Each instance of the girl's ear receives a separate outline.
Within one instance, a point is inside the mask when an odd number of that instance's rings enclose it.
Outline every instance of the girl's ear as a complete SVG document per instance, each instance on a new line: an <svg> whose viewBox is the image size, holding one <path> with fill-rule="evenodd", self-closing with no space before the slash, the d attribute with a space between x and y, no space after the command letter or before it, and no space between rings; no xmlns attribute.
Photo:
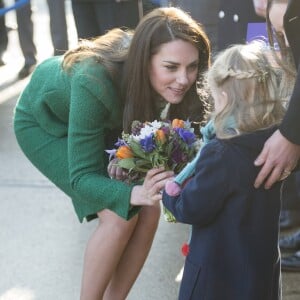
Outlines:
<svg viewBox="0 0 300 300"><path fill-rule="evenodd" d="M222 108L223 110L228 103L228 94L224 91L222 91L221 94Z"/></svg>
<svg viewBox="0 0 300 300"><path fill-rule="evenodd" d="M222 91L221 94L223 98L223 99L225 102L226 104L228 101L228 96L226 92L224 91Z"/></svg>

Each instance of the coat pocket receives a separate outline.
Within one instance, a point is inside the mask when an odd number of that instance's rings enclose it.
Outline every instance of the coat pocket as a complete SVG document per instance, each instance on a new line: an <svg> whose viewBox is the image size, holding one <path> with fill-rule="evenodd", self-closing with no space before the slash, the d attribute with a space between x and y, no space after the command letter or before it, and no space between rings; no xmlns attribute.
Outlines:
<svg viewBox="0 0 300 300"><path fill-rule="evenodd" d="M179 293L179 300L200 300L204 299L205 294L204 281L203 271L200 265L197 265L190 261L187 256L185 263L183 275Z"/></svg>

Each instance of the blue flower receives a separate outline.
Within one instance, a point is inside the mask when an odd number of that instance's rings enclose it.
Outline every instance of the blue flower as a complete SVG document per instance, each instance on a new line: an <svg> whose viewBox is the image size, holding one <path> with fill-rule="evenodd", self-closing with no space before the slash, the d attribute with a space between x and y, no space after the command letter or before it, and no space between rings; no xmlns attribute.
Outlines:
<svg viewBox="0 0 300 300"><path fill-rule="evenodd" d="M147 136L144 138L140 140L140 144L143 150L147 153L148 153L152 152L155 148L154 140L153 137L154 136L152 132L149 136Z"/></svg>
<svg viewBox="0 0 300 300"><path fill-rule="evenodd" d="M122 139L118 138L118 140L115 144L115 145L118 149L120 146L127 145L127 143Z"/></svg>
<svg viewBox="0 0 300 300"><path fill-rule="evenodd" d="M175 128L175 130L181 138L188 146L192 145L195 141L196 138L194 133L190 131L183 128Z"/></svg>

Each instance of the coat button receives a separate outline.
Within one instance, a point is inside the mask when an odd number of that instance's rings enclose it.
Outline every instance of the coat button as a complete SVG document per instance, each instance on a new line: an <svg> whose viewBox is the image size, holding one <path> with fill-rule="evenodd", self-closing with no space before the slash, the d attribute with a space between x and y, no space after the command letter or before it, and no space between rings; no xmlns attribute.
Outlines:
<svg viewBox="0 0 300 300"><path fill-rule="evenodd" d="M225 16L225 12L223 11L219 11L219 14L218 15L220 19L224 18Z"/></svg>
<svg viewBox="0 0 300 300"><path fill-rule="evenodd" d="M236 14L233 15L233 20L235 23L239 21L239 16Z"/></svg>

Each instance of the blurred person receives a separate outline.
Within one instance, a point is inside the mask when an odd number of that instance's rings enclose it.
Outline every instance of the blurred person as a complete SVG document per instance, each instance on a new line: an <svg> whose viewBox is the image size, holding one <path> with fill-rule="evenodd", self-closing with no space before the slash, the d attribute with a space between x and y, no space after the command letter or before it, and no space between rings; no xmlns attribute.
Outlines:
<svg viewBox="0 0 300 300"><path fill-rule="evenodd" d="M260 157L265 156L266 160L266 169L262 169L256 182L257 186L263 183L265 177L266 179L268 174L268 169L272 171L271 178L269 177L265 184L265 188L270 188L278 179L278 175L283 178L290 174L289 170L293 169L299 148L298 144L296 143L299 139L297 125L300 106L299 100L300 94L299 90L300 82L299 67L300 43L298 31L299 27L300 1L276 0L270 0L267 7L266 16L271 44L278 42L279 48L281 55L278 63L287 74L290 74L291 82L293 86L292 93L286 115L278 131L268 140ZM285 252L294 252L294 254L282 258L281 265L282 270L287 271L300 271L300 251L300 234L300 230L297 231L280 239L279 244L281 250ZM294 189L292 205L299 205L300 189L300 180L299 170L291 175L287 180L287 190L292 183ZM277 174L278 168L281 169L284 164L287 164L288 169L284 169ZM295 221L299 222L299 213L294 216ZM277 157L276 151L282 154L276 160L271 160ZM285 201L283 201L283 209L286 204ZM290 204L288 208L291 210L291 203L286 203ZM273 31L276 33L274 38ZM295 77L296 81L291 79ZM288 83L283 84L288 86Z"/></svg>
<svg viewBox="0 0 300 300"><path fill-rule="evenodd" d="M218 46L217 48L218 38L218 26L219 20L218 15L220 4L220 0L177 0L176 3L179 7L191 14L192 17L204 26L210 40L213 54L217 52Z"/></svg>
<svg viewBox="0 0 300 300"><path fill-rule="evenodd" d="M6 65L3 59L3 56L6 50L7 50L8 42L8 35L6 26L5 21L5 15L0 15L0 66ZM0 9L3 8L4 8L4 4L3 0L0 0Z"/></svg>
<svg viewBox="0 0 300 300"><path fill-rule="evenodd" d="M297 165L300 155L300 127L299 123L300 107L300 74L299 70L300 62L300 38L299 34L300 22L300 1L296 0L269 0L268 4L267 19L274 29L277 37L283 42L279 43L282 60L286 60L286 49L290 47L294 61L294 67L297 72L296 79L292 94L289 101L287 112L279 128L266 142L262 151L255 161L256 166L263 166L255 181L255 188L263 185L267 189L271 187L276 181L288 176ZM283 69L286 67L282 63Z"/></svg>
<svg viewBox="0 0 300 300"><path fill-rule="evenodd" d="M260 23L265 22L265 19L257 15L254 8L253 0L220 0L220 6L218 14L219 19L218 26L218 51L222 50L233 44L240 43L246 43L247 35L248 23Z"/></svg>
<svg viewBox="0 0 300 300"><path fill-rule="evenodd" d="M102 35L110 29L117 27L124 27L134 29L138 23L139 19L139 13L138 0L72 0L72 7L78 38L83 39L95 37Z"/></svg>
<svg viewBox="0 0 300 300"><path fill-rule="evenodd" d="M152 10L161 6L160 1L158 0L72 0L72 7L78 38L81 39L96 37L105 33L109 30L116 27L122 27L131 29L135 28L140 18Z"/></svg>
<svg viewBox="0 0 300 300"><path fill-rule="evenodd" d="M31 1L25 5L16 10L17 23L18 27L18 33L20 45L23 54L24 60L24 65L18 74L18 78L22 79L30 75L33 71L37 63L37 50L34 41L34 24L32 20L32 12ZM53 46L53 55L63 54L68 48L68 41L67 26L65 10L65 0L47 0L48 8L49 9L50 29L51 38Z"/></svg>
<svg viewBox="0 0 300 300"><path fill-rule="evenodd" d="M80 222L92 220L99 217L99 222L87 245L84 260L81 294L81 300L116 299L125 299L136 279L148 255L157 227L160 215L159 201L162 196L160 192L167 180L175 174L162 168L151 169L147 174L144 183L135 185L124 182L126 175L122 170L115 167L114 161L110 162L105 150L111 148L122 131L129 132L132 122L136 120L144 121L159 119L162 113L166 113L169 119L177 118L201 121L205 111L205 107L197 92L202 85L202 75L207 69L210 63L210 48L209 41L201 26L182 10L174 8L156 8L142 18L133 35L129 32L116 28L99 37L81 41L77 48L69 50L65 55L49 58L37 66L27 86L20 96L15 109L14 122L15 135L21 148L30 161L50 180L71 198L76 213Z"/></svg>
<svg viewBox="0 0 300 300"><path fill-rule="evenodd" d="M268 20L269 34L272 40L272 46L275 47L273 37L273 28L269 18L271 17L276 30L275 36L277 36L279 41L279 47L283 55L284 63L279 62L289 75L287 82L282 83L282 88L287 88L291 90L289 93L289 98L293 90L295 73L294 63L292 60L292 56L289 47L285 47L286 42L285 42L284 36L280 37L280 30L283 30L283 15L286 10L288 0L277 0L269 2L270 8L269 6ZM293 172L285 181L282 191L282 207L280 217L280 229L283 230L297 228L300 224L300 188L299 184L300 176L300 172ZM284 237L280 242L282 250L290 249L295 247L295 244L300 243L300 235L291 235L293 236ZM265 18L267 17L267 8L268 0L253 0L256 13ZM289 70L287 70L287 66L289 66Z"/></svg>

